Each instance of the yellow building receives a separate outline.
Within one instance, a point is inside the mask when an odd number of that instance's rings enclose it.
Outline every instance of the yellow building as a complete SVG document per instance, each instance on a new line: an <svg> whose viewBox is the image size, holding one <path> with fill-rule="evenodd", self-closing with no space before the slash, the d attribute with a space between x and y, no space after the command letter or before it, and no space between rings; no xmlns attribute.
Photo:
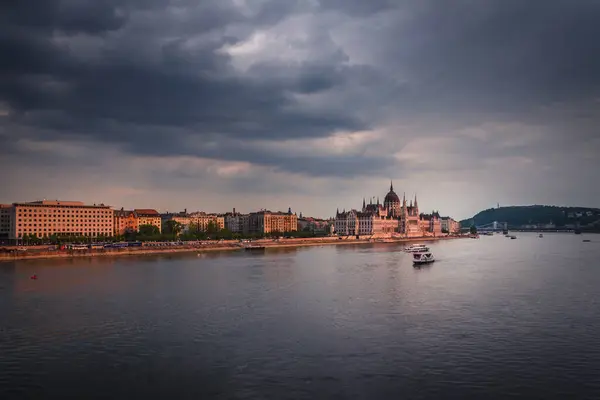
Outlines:
<svg viewBox="0 0 600 400"><path fill-rule="evenodd" d="M206 232L208 228L209 224L213 224L218 230L223 230L225 227L225 217L220 215L212 214L208 214L204 212L196 212L190 214L190 223L191 227L190 230L200 232Z"/></svg>
<svg viewBox="0 0 600 400"><path fill-rule="evenodd" d="M12 214L9 238L14 239L22 238L24 234L36 236L40 238L53 235L62 236L84 236L89 237L112 236L114 223L113 216L113 210L103 204L97 205L85 205L81 202L75 201L49 201L45 200L27 203L13 203L12 208Z"/></svg>
<svg viewBox="0 0 600 400"><path fill-rule="evenodd" d="M249 214L248 225L248 229L249 233L261 233L261 234L278 232L279 233L298 231L298 217L289 210L288 213L278 212L273 212L264 210Z"/></svg>
<svg viewBox="0 0 600 400"><path fill-rule="evenodd" d="M167 225L169 221L173 221L181 225L181 233L185 233L189 232L192 222L192 218L188 214L186 209L185 211L178 213L167 213L161 215L162 222L162 226L167 230Z"/></svg>
<svg viewBox="0 0 600 400"><path fill-rule="evenodd" d="M135 215L136 213L138 220L138 224L137 229L139 232L139 227L143 225L151 225L156 226L159 230L159 232L162 232L161 216L156 210L152 209L134 209Z"/></svg>

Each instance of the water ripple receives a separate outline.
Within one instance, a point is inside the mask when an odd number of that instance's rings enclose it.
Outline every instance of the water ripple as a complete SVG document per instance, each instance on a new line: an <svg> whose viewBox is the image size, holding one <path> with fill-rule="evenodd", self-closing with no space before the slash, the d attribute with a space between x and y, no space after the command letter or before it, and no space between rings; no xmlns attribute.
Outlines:
<svg viewBox="0 0 600 400"><path fill-rule="evenodd" d="M215 257L185 257L101 260L91 265L82 261L3 264L0 282L0 318L0 398L132 398L155 397L237 399L274 398L280 399L349 398L365 399L510 398L600 398L600 310L600 269L596 268L600 246L582 247L581 239L571 235L545 235L544 240L523 233L516 242L497 237L437 243L431 246L440 262L426 269L415 269L398 245L319 247L254 255L232 254ZM32 283L28 278L33 268L42 279Z"/></svg>

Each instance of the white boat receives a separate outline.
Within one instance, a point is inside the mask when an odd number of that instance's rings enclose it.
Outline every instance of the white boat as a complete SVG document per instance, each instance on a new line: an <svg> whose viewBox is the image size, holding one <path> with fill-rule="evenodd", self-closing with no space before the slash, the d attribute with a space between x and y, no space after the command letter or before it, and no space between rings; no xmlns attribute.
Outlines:
<svg viewBox="0 0 600 400"><path fill-rule="evenodd" d="M432 263L436 260L435 259L432 253L428 252L417 252L413 254L413 263L416 264L425 264Z"/></svg>
<svg viewBox="0 0 600 400"><path fill-rule="evenodd" d="M429 248L423 244L412 244L404 249L405 252L413 253L418 252L425 252L429 251Z"/></svg>

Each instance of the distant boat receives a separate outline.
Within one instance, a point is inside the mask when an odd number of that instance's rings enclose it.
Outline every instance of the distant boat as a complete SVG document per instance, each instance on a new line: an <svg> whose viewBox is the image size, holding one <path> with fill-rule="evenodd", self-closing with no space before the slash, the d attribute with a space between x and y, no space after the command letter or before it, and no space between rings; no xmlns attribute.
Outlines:
<svg viewBox="0 0 600 400"><path fill-rule="evenodd" d="M590 242L592 241L588 239L584 239L583 242Z"/></svg>
<svg viewBox="0 0 600 400"><path fill-rule="evenodd" d="M577 228L574 230L575 235L576 234L580 234L582 233L581 229Z"/></svg>
<svg viewBox="0 0 600 400"><path fill-rule="evenodd" d="M515 236L510 236L510 239L517 239L517 237Z"/></svg>
<svg viewBox="0 0 600 400"><path fill-rule="evenodd" d="M247 245L249 246L244 246L245 250L251 251L254 250L254 251L259 250L264 250L267 248L263 245Z"/></svg>
<svg viewBox="0 0 600 400"><path fill-rule="evenodd" d="M413 264L417 265L424 264L432 263L436 260L435 259L432 253L428 252L418 252L413 254Z"/></svg>
<svg viewBox="0 0 600 400"><path fill-rule="evenodd" d="M543 234L540 233L539 236L539 238L543 238Z"/></svg>

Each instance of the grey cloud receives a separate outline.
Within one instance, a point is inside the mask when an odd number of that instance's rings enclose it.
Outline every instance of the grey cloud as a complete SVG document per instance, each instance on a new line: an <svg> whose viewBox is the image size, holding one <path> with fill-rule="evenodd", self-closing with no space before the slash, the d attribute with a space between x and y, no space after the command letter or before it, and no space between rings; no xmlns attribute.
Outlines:
<svg viewBox="0 0 600 400"><path fill-rule="evenodd" d="M399 2L396 0L372 0L368 1L358 0L319 0L319 4L323 10L334 10L343 12L355 16L363 16L392 9L397 6Z"/></svg>
<svg viewBox="0 0 600 400"><path fill-rule="evenodd" d="M555 0L541 2L509 0L466 1L420 0L389 1L322 0L318 2L274 0L254 3L245 11L229 0L191 1L129 0L91 1L27 1L4 2L0 9L0 104L10 109L9 117L0 117L0 126L5 128L2 145L22 138L110 143L126 153L159 156L191 155L230 161L244 161L311 176L348 177L370 175L405 176L417 169L464 171L488 158L527 157L540 161L549 154L559 157L561 148L573 154L597 135L598 115L594 109L600 88L599 2ZM371 145L378 151L338 155L296 155L253 147L252 142L327 137L336 132L375 129L395 124L408 126ZM287 17L307 18L315 23L289 27L295 35L286 50L303 54L296 59L257 59L242 73L222 47L240 44L259 31L281 23L278 33L287 34ZM458 148L447 149L447 159L425 165L397 161L392 155L416 137L454 136ZM538 129L544 134L534 141L507 147L502 142L518 132L498 130L492 140L475 140L460 136L461 129L491 123L510 125L517 122L514 129ZM19 151L8 143L0 152ZM341 43L351 32L354 40ZM583 114L568 110L583 108Z"/></svg>
<svg viewBox="0 0 600 400"><path fill-rule="evenodd" d="M425 1L426 6L417 7L412 19L396 28L394 35L406 38L408 43L390 48L389 61L391 65L400 63L415 81L415 88L423 91L415 94L422 108L432 107L441 108L450 112L462 109L501 112L514 112L524 107L538 106L559 100L578 98L597 94L600 83L600 44L594 38L600 36L600 27L596 22L600 12L600 3L591 1L575 2L563 0L540 2L525 2L514 0L494 0L477 2L449 2Z"/></svg>
<svg viewBox="0 0 600 400"><path fill-rule="evenodd" d="M160 127L147 130L144 143L161 142L160 137L151 137L150 133L162 131L161 127L186 127L196 135L204 135L216 132L227 135L274 139L307 136L325 136L335 130L364 128L365 124L351 115L311 112L295 109L290 93L315 93L343 84L344 76L331 65L308 65L296 67L278 79L274 74L269 74L268 66L255 65L252 72L272 79L244 78L233 73L227 56L216 52L223 44L234 43L239 39L224 36L194 42L193 50L185 48L187 39L183 36L161 44L160 26L146 40L158 47L159 61L154 64L142 64L135 56L135 44L119 38L115 40L106 39L107 47L102 49L103 61L82 62L64 49L50 42L49 36L29 32L29 42L22 41L4 49L14 60L13 75L0 80L1 95L13 110L12 122L27 124L33 128L51 128L96 136L100 139L130 142L135 152L141 139L131 132L131 124ZM290 1L274 7L263 6L251 20L260 24L278 21L286 11L291 11ZM202 14L223 13L223 7L216 2L201 4ZM44 79L58 81L59 85L40 84ZM205 32L205 25L199 23L198 34ZM155 151L166 150L161 145ZM238 14L230 20L241 19ZM36 68L28 71L33 64Z"/></svg>

